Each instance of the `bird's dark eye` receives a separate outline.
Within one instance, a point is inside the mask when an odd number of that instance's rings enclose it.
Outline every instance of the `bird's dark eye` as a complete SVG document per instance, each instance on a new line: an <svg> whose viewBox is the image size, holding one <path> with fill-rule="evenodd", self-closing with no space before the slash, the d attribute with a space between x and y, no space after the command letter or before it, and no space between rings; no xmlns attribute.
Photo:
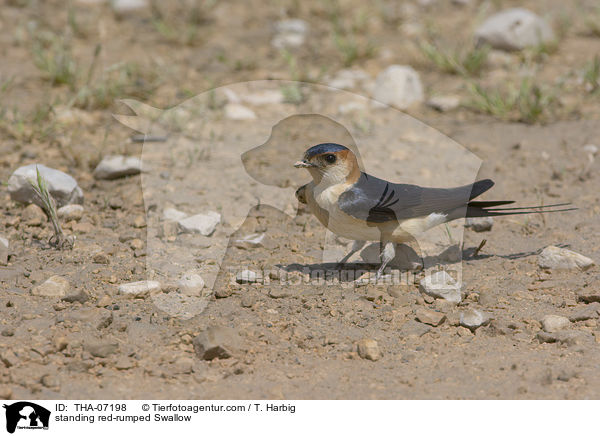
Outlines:
<svg viewBox="0 0 600 436"><path fill-rule="evenodd" d="M336 159L336 156L332 154L327 154L325 158L326 162L331 163L329 164L335 163Z"/></svg>

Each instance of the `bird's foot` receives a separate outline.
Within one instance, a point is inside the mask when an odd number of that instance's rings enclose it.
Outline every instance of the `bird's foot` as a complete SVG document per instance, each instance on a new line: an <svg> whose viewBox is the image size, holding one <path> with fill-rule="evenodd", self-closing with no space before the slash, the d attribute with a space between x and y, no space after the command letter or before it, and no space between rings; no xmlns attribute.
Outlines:
<svg viewBox="0 0 600 436"><path fill-rule="evenodd" d="M334 270L339 270L343 269L343 267L348 263L344 261L340 261L336 263L334 267L336 269Z"/></svg>
<svg viewBox="0 0 600 436"><path fill-rule="evenodd" d="M425 270L425 266L424 261L421 257L421 262L411 262L410 265L410 271L423 271Z"/></svg>

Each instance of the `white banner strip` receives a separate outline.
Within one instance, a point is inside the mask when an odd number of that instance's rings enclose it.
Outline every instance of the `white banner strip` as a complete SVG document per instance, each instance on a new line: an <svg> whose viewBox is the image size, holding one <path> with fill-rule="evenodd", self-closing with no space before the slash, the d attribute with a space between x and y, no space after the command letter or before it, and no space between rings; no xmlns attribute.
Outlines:
<svg viewBox="0 0 600 436"><path fill-rule="evenodd" d="M269 401L262 400L230 401L197 400L191 401L150 400L122 401L15 401L4 401L5 413L0 413L0 434L13 434L18 435L37 434L32 430L45 429L44 435L52 434L85 436L142 432L146 434L217 434L266 435L270 434L287 435L314 433L321 434L357 434L368 435L405 434L433 435L437 434L465 436L471 434L494 435L519 434L596 434L596 425L592 419L598 407L597 401L546 401L542 402L508 401Z"/></svg>

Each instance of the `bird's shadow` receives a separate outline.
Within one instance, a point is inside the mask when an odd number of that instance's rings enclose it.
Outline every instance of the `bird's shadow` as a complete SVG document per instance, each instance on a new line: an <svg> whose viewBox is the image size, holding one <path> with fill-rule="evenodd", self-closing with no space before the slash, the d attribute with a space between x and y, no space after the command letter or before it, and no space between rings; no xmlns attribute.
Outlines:
<svg viewBox="0 0 600 436"><path fill-rule="evenodd" d="M323 277L334 275L339 278L340 282L353 282L365 273L370 272L377 271L379 265L370 263L361 262L340 264L336 262L328 262L324 263L304 264L294 263L287 265L277 264L276 267L288 273L295 272L307 273L312 277L316 275Z"/></svg>
<svg viewBox="0 0 600 436"><path fill-rule="evenodd" d="M536 250L526 251L508 254L486 254L478 253L478 247L469 247L462 250L462 260L481 260L490 258L497 257L504 259L512 260L524 258L536 255L538 255L543 251L545 247ZM571 246L568 244L557 244L554 246L561 248L567 248Z"/></svg>
<svg viewBox="0 0 600 436"><path fill-rule="evenodd" d="M274 265L278 268L288 273L293 272L299 272L311 274L322 274L326 275L335 274L341 282L350 282L354 281L367 272L376 272L380 265L376 263L362 262L350 262L342 264L335 262L318 263L306 264L294 263L286 265L280 264ZM462 250L462 261L478 261L496 257L504 259L512 260L524 258L540 254L544 248L533 250L507 254L493 254L477 253L478 247L469 247ZM436 256L425 256L422 261L427 267L439 265L444 265L456 263L448 260L440 260L440 255ZM401 272L418 273L419 270L399 268ZM569 244L559 244L558 247L563 248L569 247Z"/></svg>
<svg viewBox="0 0 600 436"><path fill-rule="evenodd" d="M344 263L334 262L326 262L307 264L294 263L286 265L279 264L275 266L286 272L299 272L315 276L335 276L339 278L340 282L351 282L359 278L366 273L371 273L374 277L380 266L379 262L368 260L378 258L377 251L377 243L365 248L361 254L366 261L362 261ZM461 259L452 259L453 253L453 246L436 256L419 256L413 248L405 244L399 244L396 256L389 266L386 270L398 271L402 273L412 273L417 274L427 268L437 265L445 265L455 263Z"/></svg>

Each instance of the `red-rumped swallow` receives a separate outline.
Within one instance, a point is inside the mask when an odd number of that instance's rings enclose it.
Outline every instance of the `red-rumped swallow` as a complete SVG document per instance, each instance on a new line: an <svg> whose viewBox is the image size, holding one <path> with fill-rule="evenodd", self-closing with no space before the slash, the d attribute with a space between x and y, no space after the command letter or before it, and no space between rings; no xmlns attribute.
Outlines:
<svg viewBox="0 0 600 436"><path fill-rule="evenodd" d="M464 217L487 217L522 214L565 211L574 209L546 209L570 205L568 203L531 207L497 208L515 201L471 201L494 186L493 180L486 179L467 185L454 188L431 188L408 184L397 184L368 175L360 170L356 156L346 147L333 143L324 143L313 146L306 151L302 159L293 165L297 168L306 168L314 180L296 190L296 196L299 201L308 205L309 209L322 224L335 234L355 241L350 252L339 263L344 263L368 241L380 241L381 261L377 276L381 275L387 265L395 256L395 244L412 241L420 234L440 224Z"/></svg>

